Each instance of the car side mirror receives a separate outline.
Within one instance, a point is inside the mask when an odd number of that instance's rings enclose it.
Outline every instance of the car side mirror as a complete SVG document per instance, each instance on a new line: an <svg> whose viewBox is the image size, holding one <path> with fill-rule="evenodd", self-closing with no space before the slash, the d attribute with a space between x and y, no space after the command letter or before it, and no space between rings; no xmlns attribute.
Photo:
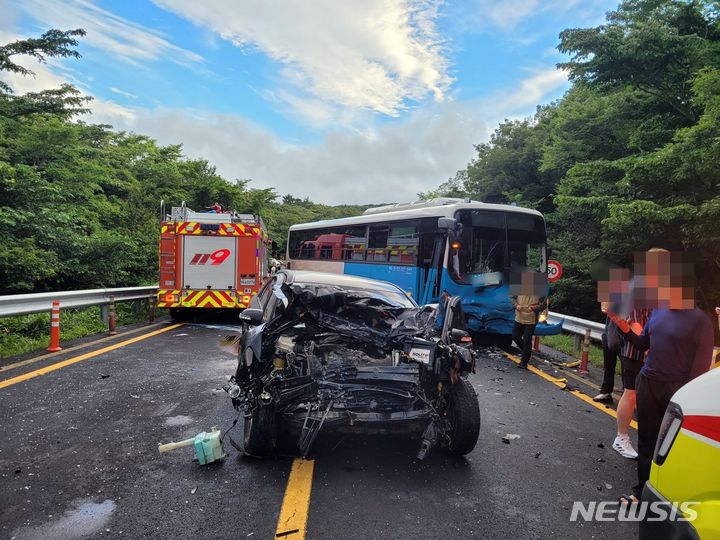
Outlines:
<svg viewBox="0 0 720 540"><path fill-rule="evenodd" d="M263 310L255 308L246 308L241 312L239 317L242 322L251 325L257 325L261 323L263 316Z"/></svg>
<svg viewBox="0 0 720 540"><path fill-rule="evenodd" d="M459 328L453 328L450 333L450 338L453 343L466 345L472 343L472 338L468 332Z"/></svg>

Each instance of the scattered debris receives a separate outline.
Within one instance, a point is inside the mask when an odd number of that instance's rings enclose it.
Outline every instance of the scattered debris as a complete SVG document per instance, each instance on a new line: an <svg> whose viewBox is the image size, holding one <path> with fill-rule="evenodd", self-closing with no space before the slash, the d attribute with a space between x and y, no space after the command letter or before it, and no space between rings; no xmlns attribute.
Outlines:
<svg viewBox="0 0 720 540"><path fill-rule="evenodd" d="M602 449L603 447L604 449L604 445L601 441L601 443L599 443L598 442L597 447Z"/></svg>
<svg viewBox="0 0 720 540"><path fill-rule="evenodd" d="M516 434L508 433L502 437L502 442L506 444L509 444L511 440L518 439L520 438L520 435Z"/></svg>
<svg viewBox="0 0 720 540"><path fill-rule="evenodd" d="M604 482L604 485L607 490L611 490L613 486L610 484L606 482L605 484Z"/></svg>
<svg viewBox="0 0 720 540"><path fill-rule="evenodd" d="M186 333L177 333L179 334L175 334L174 337L178 337L187 336L189 335Z"/></svg>
<svg viewBox="0 0 720 540"><path fill-rule="evenodd" d="M110 374L101 374L100 377L100 379L105 379L110 377Z"/></svg>
<svg viewBox="0 0 720 540"><path fill-rule="evenodd" d="M191 489L191 493L193 496L196 492L198 488L197 487L197 486Z"/></svg>
<svg viewBox="0 0 720 540"><path fill-rule="evenodd" d="M130 394L130 397L134 399L138 399L141 397L138 395L134 394Z"/></svg>
<svg viewBox="0 0 720 540"><path fill-rule="evenodd" d="M182 447L193 446L195 450L195 459L202 465L208 464L225 457L222 446L221 433L215 426L208 432L202 432L192 438L176 442L158 445L158 450L162 453Z"/></svg>
<svg viewBox="0 0 720 540"><path fill-rule="evenodd" d="M605 461L605 459L603 458L598 458L596 461L600 463L604 463Z"/></svg>
<svg viewBox="0 0 720 540"><path fill-rule="evenodd" d="M541 452L536 452L534 456L535 459L537 459L541 456Z"/></svg>

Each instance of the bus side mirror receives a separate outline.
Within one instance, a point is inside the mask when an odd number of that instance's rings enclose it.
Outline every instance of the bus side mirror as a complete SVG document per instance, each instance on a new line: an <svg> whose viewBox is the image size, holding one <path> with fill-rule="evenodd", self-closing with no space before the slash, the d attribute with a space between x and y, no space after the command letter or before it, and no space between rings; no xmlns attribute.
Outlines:
<svg viewBox="0 0 720 540"><path fill-rule="evenodd" d="M458 224L457 220L453 218L442 217L438 219L438 229L446 231L453 231L457 229Z"/></svg>

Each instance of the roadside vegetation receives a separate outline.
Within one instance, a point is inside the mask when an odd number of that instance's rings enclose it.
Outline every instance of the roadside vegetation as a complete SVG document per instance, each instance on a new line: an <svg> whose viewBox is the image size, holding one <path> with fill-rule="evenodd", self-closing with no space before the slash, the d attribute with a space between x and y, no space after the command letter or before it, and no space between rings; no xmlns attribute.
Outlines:
<svg viewBox="0 0 720 540"><path fill-rule="evenodd" d="M562 335L544 336L540 338L541 344L573 357L580 361L582 355L582 351L575 351L574 344L574 336L567 334L560 334ZM603 352L601 347L591 342L588 356L589 364L601 368L603 367Z"/></svg>
<svg viewBox="0 0 720 540"><path fill-rule="evenodd" d="M47 348L49 343L50 313L38 313L16 317L6 317L0 318L0 359L28 352ZM65 345L68 341L108 331L108 325L101 320L101 311L99 306L93 306L88 308L66 309L61 310L61 344ZM147 320L147 300L143 300L135 302L116 303L116 319L118 327L140 322ZM156 316L162 316L166 310L156 310Z"/></svg>

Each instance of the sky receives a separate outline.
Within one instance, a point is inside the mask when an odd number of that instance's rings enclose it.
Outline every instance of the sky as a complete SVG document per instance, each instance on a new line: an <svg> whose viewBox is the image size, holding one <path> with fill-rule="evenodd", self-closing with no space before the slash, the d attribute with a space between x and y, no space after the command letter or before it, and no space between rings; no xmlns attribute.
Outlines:
<svg viewBox="0 0 720 540"><path fill-rule="evenodd" d="M115 129L152 136L162 145L181 143L186 157L207 159L227 180L251 179L250 188L273 188L281 196L287 194L329 204L363 204L413 201L419 192L434 189L468 164L476 154L474 146L488 140L500 121L531 116L538 105L560 98L569 86L566 74L555 66L568 58L557 52L558 35L563 29L598 26L618 0L263 0L0 0L0 44L38 35L51 27L64 30L83 28L87 33L78 47L82 59L53 59L42 65L31 59L15 59L36 73L31 78L2 74L16 92L36 91L68 82L94 98L86 122L113 124Z"/></svg>

